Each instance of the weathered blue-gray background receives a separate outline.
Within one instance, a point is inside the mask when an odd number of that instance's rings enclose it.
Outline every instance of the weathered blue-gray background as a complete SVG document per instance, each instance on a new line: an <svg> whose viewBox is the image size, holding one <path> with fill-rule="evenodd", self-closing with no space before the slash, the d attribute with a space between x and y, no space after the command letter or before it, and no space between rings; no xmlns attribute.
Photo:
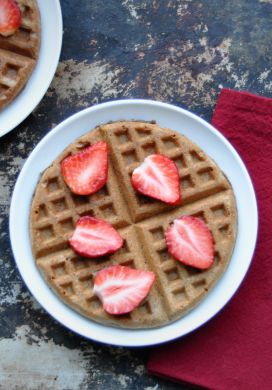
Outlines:
<svg viewBox="0 0 272 390"><path fill-rule="evenodd" d="M166 390L182 388L178 385L148 376L145 367L148 350L113 348L96 344L71 333L57 323L45 313L26 289L15 266L10 247L8 232L8 213L11 194L17 176L27 156L49 130L68 116L90 105L118 98L150 98L172 103L189 109L209 120L221 87L227 87L249 91L272 97L271 41L272 0L80 0L61 0L64 23L63 49L58 70L49 90L40 105L18 128L0 139L0 344L0 389L110 389L125 389Z"/></svg>

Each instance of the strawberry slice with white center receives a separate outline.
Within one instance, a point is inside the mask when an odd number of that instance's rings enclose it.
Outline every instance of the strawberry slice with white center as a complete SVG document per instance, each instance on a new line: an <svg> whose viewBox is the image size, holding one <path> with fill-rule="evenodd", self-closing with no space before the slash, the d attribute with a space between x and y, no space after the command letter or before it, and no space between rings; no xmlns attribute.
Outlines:
<svg viewBox="0 0 272 390"><path fill-rule="evenodd" d="M127 266L113 265L98 272L95 277L94 284L94 292L102 302L104 310L108 313L114 315L122 315L130 312L140 305L140 304L148 294L155 280L155 275L153 272L135 269L131 268Z"/></svg>
<svg viewBox="0 0 272 390"><path fill-rule="evenodd" d="M180 185L180 179L177 167L174 161L163 155L159 154L154 154L145 158L144 162L134 170L131 179L134 189L140 193L162 201L169 204L174 205L179 204L181 200Z"/></svg>
<svg viewBox="0 0 272 390"><path fill-rule="evenodd" d="M0 0L0 34L7 37L15 33L15 32L21 25L21 12L19 7L15 1L13 0Z"/></svg>
<svg viewBox="0 0 272 390"><path fill-rule="evenodd" d="M204 221L199 218L191 216L182 216L181 218L175 219L165 233L166 241L169 253L182 263L199 269L206 269L212 266L214 259L214 242L212 234Z"/></svg>
<svg viewBox="0 0 272 390"><path fill-rule="evenodd" d="M107 180L108 174L108 148L107 143L103 141L99 141L93 145L88 147L77 153L64 159L61 163L61 169L64 180L73 193L80 195L89 195L94 193L104 186Z"/></svg>
<svg viewBox="0 0 272 390"><path fill-rule="evenodd" d="M72 236L69 240L69 245L73 248L75 252L84 257L93 258L103 256L108 254L113 253L122 247L123 243L123 239L115 229L107 222L103 220L100 220L90 216L83 216L78 220L76 224L76 228Z"/></svg>

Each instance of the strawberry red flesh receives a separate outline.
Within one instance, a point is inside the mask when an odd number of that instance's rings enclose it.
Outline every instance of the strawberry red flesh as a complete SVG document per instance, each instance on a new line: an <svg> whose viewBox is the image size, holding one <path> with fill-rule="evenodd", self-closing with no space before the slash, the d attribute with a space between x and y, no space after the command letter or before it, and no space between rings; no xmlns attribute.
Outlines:
<svg viewBox="0 0 272 390"><path fill-rule="evenodd" d="M80 195L89 195L96 192L105 185L108 175L108 146L103 140L95 144L84 149L80 152L66 158L61 162L61 169L64 180L73 193Z"/></svg>
<svg viewBox="0 0 272 390"><path fill-rule="evenodd" d="M214 242L212 234L204 221L199 218L191 216L183 216L174 220L165 233L166 241L169 253L182 263L199 269L206 269L212 266L214 259Z"/></svg>
<svg viewBox="0 0 272 390"><path fill-rule="evenodd" d="M108 222L101 220L88 216L83 216L77 221L75 230L72 237L69 240L69 245L73 248L75 252L84 257L93 258L102 256L113 253L122 247L123 243L123 239L115 229Z"/></svg>
<svg viewBox="0 0 272 390"><path fill-rule="evenodd" d="M19 7L15 1L13 0L0 0L0 34L4 36L8 36L14 34L17 29L21 26L21 12Z"/></svg>
<svg viewBox="0 0 272 390"><path fill-rule="evenodd" d="M130 312L140 305L140 304L148 294L155 280L155 275L153 272L135 269L125 266L115 265L103 269L97 273L94 282L94 292L102 302L104 310L111 315L122 315Z"/></svg>
<svg viewBox="0 0 272 390"><path fill-rule="evenodd" d="M180 179L177 167L174 161L163 155L158 154L154 154L145 158L144 162L137 168L133 172L131 180L134 189L140 193L172 205L176 205L180 203L181 199L180 186Z"/></svg>

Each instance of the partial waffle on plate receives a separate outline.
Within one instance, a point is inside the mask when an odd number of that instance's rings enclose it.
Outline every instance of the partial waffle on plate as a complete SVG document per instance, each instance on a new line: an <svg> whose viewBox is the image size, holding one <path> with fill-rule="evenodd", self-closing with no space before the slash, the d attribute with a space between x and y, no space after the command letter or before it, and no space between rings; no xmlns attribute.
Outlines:
<svg viewBox="0 0 272 390"><path fill-rule="evenodd" d="M22 23L19 29L12 35L5 37L0 35L0 110L2 109L12 102L26 84L33 71L38 59L40 44L40 16L38 6L35 0L16 0L20 8L22 17Z"/></svg>
<svg viewBox="0 0 272 390"><path fill-rule="evenodd" d="M37 264L49 284L67 304L91 319L101 323L120 327L137 328L158 327L176 320L200 302L224 272L230 260L235 243L237 218L235 200L231 185L219 167L196 145L187 138L169 129L162 128L154 124L138 122L116 122L99 127L77 140L64 151L43 174L36 188L31 208L30 225L33 253ZM100 302L92 290L94 276L99 270L113 264L128 265L134 268L153 271L156 276L156 281L149 295L141 305L129 314L118 316L111 316L104 311ZM183 215L191 215L200 217L206 222L213 235L215 243L215 261L210 269L203 271L184 265L173 258L167 250L164 234L170 222ZM60 169L60 162L68 156L100 140L105 140L109 146L109 172L107 184L95 194L88 196L73 195L64 182ZM178 206L171 206L136 193L131 184L131 172L141 164L145 157L154 153L164 154L175 161L179 169L183 202ZM112 255L103 258L91 259L80 258L70 247L67 240L71 237L77 220L82 215L91 215L105 220L113 225L124 239L124 247Z"/></svg>

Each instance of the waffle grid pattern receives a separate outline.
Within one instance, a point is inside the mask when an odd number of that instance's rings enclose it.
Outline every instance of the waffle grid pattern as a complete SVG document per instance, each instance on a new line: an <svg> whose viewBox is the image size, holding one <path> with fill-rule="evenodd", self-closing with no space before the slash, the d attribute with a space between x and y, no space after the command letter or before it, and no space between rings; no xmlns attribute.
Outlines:
<svg viewBox="0 0 272 390"><path fill-rule="evenodd" d="M66 149L56 162L45 171L36 190L32 207L31 226L33 250L38 265L42 270L49 283L67 303L85 315L97 321L123 327L150 327L159 326L180 317L196 304L208 291L224 271L230 258L235 241L236 209L232 190L227 180L215 164L195 145L186 138L166 129L161 129L157 125L129 122L123 122L103 126L89 133L74 144ZM93 278L96 272L111 264L128 265L135 268L152 270L156 275L156 284L147 298L140 307L128 315L117 317L107 315L103 310L99 300L92 293ZM199 271L181 264L168 253L164 237L164 232L174 218L186 214L194 215L203 219L209 226L214 236L216 253L214 266L208 271ZM105 139L108 143L110 150L109 175L107 184L96 194L87 197L73 196L64 183L60 171L60 161L65 157L98 140ZM162 153L176 160L181 177L183 204L178 207L172 207L139 195L131 188L130 177L132 172L150 153ZM77 219L83 215L90 215L107 220L116 228L125 240L123 248L111 256L92 260L81 259L69 247L67 240L72 234ZM186 184L186 180L192 184Z"/></svg>
<svg viewBox="0 0 272 390"><path fill-rule="evenodd" d="M22 23L20 28L12 35L8 37L4 37L0 35L0 109L4 108L9 103L14 99L26 83L32 72L37 60L40 46L40 22L39 11L35 0L18 0L18 4L21 10L22 16Z"/></svg>

